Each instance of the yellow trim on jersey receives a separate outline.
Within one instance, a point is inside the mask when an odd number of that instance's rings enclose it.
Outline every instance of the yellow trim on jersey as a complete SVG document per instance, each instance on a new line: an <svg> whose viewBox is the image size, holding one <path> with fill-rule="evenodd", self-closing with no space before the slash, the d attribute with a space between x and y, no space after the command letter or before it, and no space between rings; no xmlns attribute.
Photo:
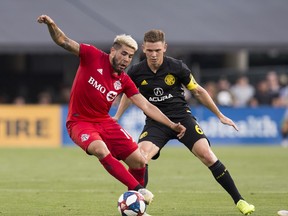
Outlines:
<svg viewBox="0 0 288 216"><path fill-rule="evenodd" d="M188 90L192 90L196 88L197 88L198 84L197 83L191 73L190 76L190 82L186 85L188 86L186 86Z"/></svg>

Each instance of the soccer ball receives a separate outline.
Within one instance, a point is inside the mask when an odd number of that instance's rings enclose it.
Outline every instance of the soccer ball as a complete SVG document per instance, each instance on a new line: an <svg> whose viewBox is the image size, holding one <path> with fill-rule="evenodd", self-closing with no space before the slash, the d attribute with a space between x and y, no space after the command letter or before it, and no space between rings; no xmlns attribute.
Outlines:
<svg viewBox="0 0 288 216"><path fill-rule="evenodd" d="M121 195L118 200L118 210L122 216L143 216L146 210L146 206L143 195L137 191L129 190Z"/></svg>

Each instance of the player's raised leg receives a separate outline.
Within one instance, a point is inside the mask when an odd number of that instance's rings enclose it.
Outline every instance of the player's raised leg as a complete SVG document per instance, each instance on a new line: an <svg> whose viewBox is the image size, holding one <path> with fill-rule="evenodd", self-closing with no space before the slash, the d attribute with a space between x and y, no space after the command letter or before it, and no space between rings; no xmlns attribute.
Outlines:
<svg viewBox="0 0 288 216"><path fill-rule="evenodd" d="M95 141L94 141L88 146L87 151L90 154L95 155L106 170L114 177L128 187L129 190L137 190L142 187L139 183L120 161L113 157L105 144L102 140L97 140Z"/></svg>

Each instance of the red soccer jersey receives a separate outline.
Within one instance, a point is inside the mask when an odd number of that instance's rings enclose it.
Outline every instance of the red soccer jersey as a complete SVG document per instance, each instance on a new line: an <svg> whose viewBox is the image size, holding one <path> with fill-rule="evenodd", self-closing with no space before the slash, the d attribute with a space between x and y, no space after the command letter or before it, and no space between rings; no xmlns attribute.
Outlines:
<svg viewBox="0 0 288 216"><path fill-rule="evenodd" d="M81 121L98 122L110 117L109 115L109 111L114 100L119 94L123 92L129 97L139 93L138 89L128 75L124 71L119 75L113 74L113 69L109 61L109 55L93 46L86 44L80 44L80 64L78 68L76 76L74 80L71 92L67 121Z"/></svg>

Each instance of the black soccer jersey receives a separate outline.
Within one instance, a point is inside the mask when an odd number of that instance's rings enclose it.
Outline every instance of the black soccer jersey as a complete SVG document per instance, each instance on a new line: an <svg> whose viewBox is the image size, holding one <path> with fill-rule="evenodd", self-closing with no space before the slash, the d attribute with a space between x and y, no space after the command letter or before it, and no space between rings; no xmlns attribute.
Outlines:
<svg viewBox="0 0 288 216"><path fill-rule="evenodd" d="M189 107L185 99L183 85L190 89L194 89L197 85L191 73L186 64L185 64L180 60L165 56L162 64L156 73L152 72L147 63L146 59L134 65L129 69L128 74L134 82L143 96L150 102L156 106L166 115L170 118L182 117L190 111Z"/></svg>

